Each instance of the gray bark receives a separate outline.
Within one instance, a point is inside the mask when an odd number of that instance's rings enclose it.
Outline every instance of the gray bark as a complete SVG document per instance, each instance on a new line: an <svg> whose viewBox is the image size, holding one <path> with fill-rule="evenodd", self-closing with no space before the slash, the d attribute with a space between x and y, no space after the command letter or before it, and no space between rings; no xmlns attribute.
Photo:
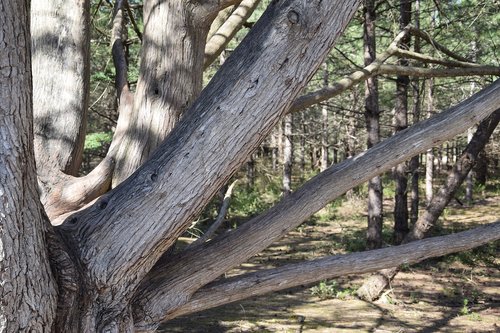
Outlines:
<svg viewBox="0 0 500 333"><path fill-rule="evenodd" d="M85 268L83 273L90 299L101 306L89 308L89 317L107 328L127 319L130 312L128 305L134 290L157 261L189 226L194 218L223 184L246 162L249 155L260 143L276 124L319 66L356 9L358 1L331 2L294 0L283 3L273 3L245 39L227 60L197 100L185 114L168 137L149 159L148 163L113 190L100 198L94 205L71 216L58 229ZM184 295L173 288L167 297L172 303L182 303ZM143 41L147 43L146 29Z"/></svg>
<svg viewBox="0 0 500 333"><path fill-rule="evenodd" d="M411 264L430 258L466 250L500 239L500 221L491 224L455 234L433 238L398 246L375 250L328 257L261 271L219 280L202 288L184 305L173 312L168 314L165 319L169 319L247 298L252 297L274 291L305 285L319 281L347 275L367 273L396 264Z"/></svg>
<svg viewBox="0 0 500 333"><path fill-rule="evenodd" d="M2 24L0 31L0 164L0 321L0 332L49 332L55 322L57 293L55 280L50 269L48 254L46 248L46 231L50 227L39 199L34 159L33 138L33 120L30 48L29 9L26 1L0 1L0 20Z"/></svg>
<svg viewBox="0 0 500 333"><path fill-rule="evenodd" d="M383 194L382 181L380 175L369 180L368 185L368 200L367 219L368 225L366 235L366 243L368 249L379 248L382 244L383 206ZM365 114L367 133L367 148L370 148L380 141L380 113L378 99L378 81L376 77L370 77L365 82ZM371 0L364 0L364 63L366 67L376 60L376 47L375 22L376 18L375 1Z"/></svg>
<svg viewBox="0 0 500 333"><path fill-rule="evenodd" d="M82 159L83 148L87 116L90 78L90 26L90 1L44 0L38 0L31 3L32 60L33 66L33 99L35 143L35 153L37 160L38 171L47 174L60 170L71 175L77 175Z"/></svg>

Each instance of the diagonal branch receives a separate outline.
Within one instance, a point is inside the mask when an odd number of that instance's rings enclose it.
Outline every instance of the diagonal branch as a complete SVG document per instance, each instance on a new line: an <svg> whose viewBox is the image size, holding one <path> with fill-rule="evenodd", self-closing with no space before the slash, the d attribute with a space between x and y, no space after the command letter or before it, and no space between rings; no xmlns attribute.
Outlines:
<svg viewBox="0 0 500 333"><path fill-rule="evenodd" d="M407 27L397 35L397 36L385 51L379 56L369 65L360 70L353 73L338 81L331 86L306 94L296 99L293 103L289 111L289 112L293 112L301 110L313 105L324 101L338 95L348 89L374 75L381 65L397 51L397 46L402 39L408 34L411 28Z"/></svg>
<svg viewBox="0 0 500 333"><path fill-rule="evenodd" d="M426 41L430 44L437 50L452 58L462 62L466 62L468 63L472 62L470 60L455 53L451 51L444 46L439 43L432 38L429 33L411 26L410 29L410 33L414 36L419 37Z"/></svg>
<svg viewBox="0 0 500 333"><path fill-rule="evenodd" d="M413 264L429 258L440 256L471 249L500 239L500 220L494 223L469 230L445 236L435 237L403 245L381 249L328 257L245 274L217 281L197 291L187 303L165 316L162 320L169 320L179 316L184 315L267 293L304 285L327 279L353 274L359 274L371 272L396 265Z"/></svg>
<svg viewBox="0 0 500 333"><path fill-rule="evenodd" d="M500 109L497 109L494 113L480 123L473 137L448 175L445 183L439 190L436 196L434 196L422 215L418 219L403 241L405 243L424 238L426 234L436 222L441 214L464 180L476 162L478 155L484 148L500 120ZM390 283L399 271L399 267L393 267L381 271L368 278L358 290L357 293L359 297L371 301L379 297L381 293Z"/></svg>
<svg viewBox="0 0 500 333"><path fill-rule="evenodd" d="M360 0L328 1L313 0L306 4L301 0L292 0L284 2L273 2L243 41L228 59L165 140L152 155L149 160L127 179L88 208L73 215L57 228L67 243L77 253L91 285L95 285L97 301L105 304L115 312L124 311L124 302L131 298L137 286L157 261L189 226L194 216L198 215L214 194L234 174L277 123L295 98L314 74L347 24L359 5Z"/></svg>
<svg viewBox="0 0 500 333"><path fill-rule="evenodd" d="M160 263L144 280L136 293L135 305L137 312L151 318L162 318L166 313L173 311L187 301L196 290L212 281L225 272L258 253L297 226L328 203L352 188L404 161L463 132L477 122L485 118L499 107L500 99L500 79L490 86L454 107L433 117L419 123L374 146L362 154L331 167L310 180L295 192L291 194L269 210L247 222L234 231L215 238L209 242L189 249ZM169 290L176 298L158 297L158 290Z"/></svg>

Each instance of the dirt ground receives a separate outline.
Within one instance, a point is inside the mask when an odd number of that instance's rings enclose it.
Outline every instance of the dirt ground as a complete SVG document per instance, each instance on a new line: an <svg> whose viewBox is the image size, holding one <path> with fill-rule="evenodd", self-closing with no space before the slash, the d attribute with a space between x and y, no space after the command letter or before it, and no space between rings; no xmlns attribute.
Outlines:
<svg viewBox="0 0 500 333"><path fill-rule="evenodd" d="M390 289L378 300L372 303L359 300L354 295L354 291L368 275L352 276L318 284L257 297L173 320L161 327L161 332L374 332L500 332L500 261L498 257L500 241L477 250L430 260L406 268L396 277ZM327 208L315 218L301 226L267 250L232 272L231 275L254 269L277 266L298 260L315 258L323 256L361 250L363 245L361 241L366 221L362 200L345 201L341 206ZM500 216L500 196L485 197L469 209L456 203L446 210L441 220L440 228L444 233L470 228L476 225L496 221ZM385 224L388 228L385 237L390 237L391 216L387 216ZM391 202L384 202L384 211L391 212Z"/></svg>

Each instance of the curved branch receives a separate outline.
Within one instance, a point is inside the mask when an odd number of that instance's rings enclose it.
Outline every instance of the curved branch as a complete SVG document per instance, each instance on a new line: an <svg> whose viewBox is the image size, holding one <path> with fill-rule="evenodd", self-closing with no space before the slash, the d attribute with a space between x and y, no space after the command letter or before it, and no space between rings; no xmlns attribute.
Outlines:
<svg viewBox="0 0 500 333"><path fill-rule="evenodd" d="M43 200L45 210L53 225L61 224L62 217L83 207L109 190L111 183L111 178L115 164L113 158L107 157L87 175L82 177L73 177L60 172L49 175L39 175L39 182L45 190Z"/></svg>
<svg viewBox="0 0 500 333"><path fill-rule="evenodd" d="M470 60L455 53L449 50L445 47L436 41L431 37L429 33L426 32L416 28L412 26L409 27L410 31L410 32L413 36L417 36L428 42L430 44L437 50L445 54L450 57L462 62L466 62L468 63L472 62Z"/></svg>
<svg viewBox="0 0 500 333"><path fill-rule="evenodd" d="M397 46L402 39L406 37L410 30L409 26L399 33L386 50L369 65L360 70L353 73L338 81L331 86L303 95L295 100L289 110L289 112L293 112L301 110L334 97L346 90L374 75L381 65L397 51Z"/></svg>
<svg viewBox="0 0 500 333"><path fill-rule="evenodd" d="M205 57L204 68L207 68L221 53L251 15L254 11L261 0L243 0L240 4L229 17L208 41L205 47Z"/></svg>
<svg viewBox="0 0 500 333"><path fill-rule="evenodd" d="M224 196L223 202L218 215L215 221L206 232L195 241L188 246L194 246L205 242L211 238L215 233L223 222L225 218L230 204L232 192L235 185L237 184L238 180L235 180L228 188Z"/></svg>
<svg viewBox="0 0 500 333"><path fill-rule="evenodd" d="M471 249L500 239L500 221L466 231L445 236L435 237L402 245L375 250L334 256L293 264L286 265L282 267L244 274L215 282L197 291L188 302L174 311L167 314L162 320L170 320L176 317L211 308L255 296L342 276L353 274L363 274L398 265L417 263L426 259Z"/></svg>
<svg viewBox="0 0 500 333"><path fill-rule="evenodd" d="M310 180L295 192L286 197L275 206L231 232L215 238L209 242L188 249L156 266L143 281L137 291L135 305L137 312L146 314L144 318L162 318L167 313L173 311L187 301L196 290L217 278L231 268L245 261L271 244L297 226L328 203L355 186L363 183L377 175L406 160L463 132L475 123L485 118L499 107L500 99L500 79L490 86L452 108L396 134L359 155L331 167ZM157 288L170 291L175 297L158 299Z"/></svg>

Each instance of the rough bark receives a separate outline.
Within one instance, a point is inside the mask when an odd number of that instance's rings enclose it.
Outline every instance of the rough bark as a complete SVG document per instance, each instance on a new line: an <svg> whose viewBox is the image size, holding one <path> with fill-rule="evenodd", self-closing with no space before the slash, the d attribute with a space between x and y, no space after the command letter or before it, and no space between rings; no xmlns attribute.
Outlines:
<svg viewBox="0 0 500 333"><path fill-rule="evenodd" d="M445 208L453 197L477 160L478 155L484 148L497 125L500 120L500 110L498 110L486 119L482 121L470 142L449 174L444 185L439 189L438 193L434 196L424 212L418 219L403 241L405 243L423 239L435 224ZM381 271L369 278L358 291L358 296L364 299L371 301L379 297L381 293L392 281L399 271L399 267L395 266Z"/></svg>
<svg viewBox="0 0 500 333"><path fill-rule="evenodd" d="M93 302L100 305L91 309L90 317L108 328L126 318L129 312L127 304L135 288L160 257L189 226L192 220L202 209L221 186L246 162L249 155L273 128L325 58L333 43L340 34L358 5L358 1L329 2L296 0L273 3L245 39L227 60L190 109L185 114L168 137L150 158L148 162L124 182L101 198L94 204L67 219L58 229L85 268L84 274ZM173 289L166 298L175 303L182 302L184 295Z"/></svg>
<svg viewBox="0 0 500 333"><path fill-rule="evenodd" d="M368 185L368 200L367 219L368 225L366 235L366 245L368 249L372 249L379 248L382 244L383 206L383 193L381 177L377 176L369 180ZM378 81L376 77L369 77L365 82L365 115L367 134L367 148L370 148L380 141L380 113L378 99ZM364 0L364 63L366 67L376 60L376 39L375 28L376 12L374 0Z"/></svg>
<svg viewBox="0 0 500 333"><path fill-rule="evenodd" d="M230 233L222 235L205 244L192 248L171 258L167 258L156 266L142 282L135 296L136 320L146 326L185 303L196 290L215 279L232 267L241 263L262 250L297 226L314 213L351 188L364 182L403 161L466 130L473 123L486 117L496 109L500 100L500 80L494 85L447 111L441 113L430 119L421 122L404 131L397 134L373 147L365 153L331 167L306 183L268 211L254 218ZM176 298L166 298L163 293L176 294Z"/></svg>
<svg viewBox="0 0 500 333"><path fill-rule="evenodd" d="M29 19L29 9L27 1L0 1L0 78L0 211L0 332L50 332L56 315L56 300L57 294L54 278L50 269L45 236L49 223L39 199L34 159L33 142L33 122Z"/></svg>

